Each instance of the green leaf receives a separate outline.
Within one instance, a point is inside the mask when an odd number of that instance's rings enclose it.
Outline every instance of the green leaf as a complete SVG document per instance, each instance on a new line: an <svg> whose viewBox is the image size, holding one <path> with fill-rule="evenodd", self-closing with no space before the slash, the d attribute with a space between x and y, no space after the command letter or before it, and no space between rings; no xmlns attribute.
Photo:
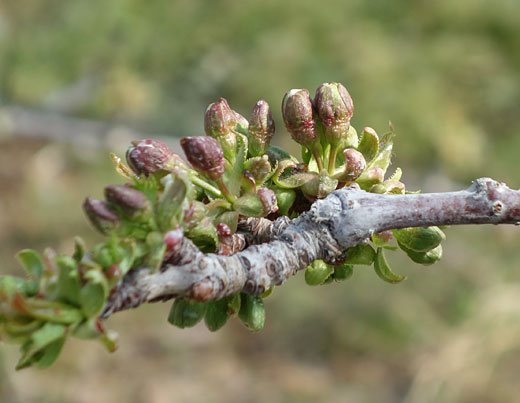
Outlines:
<svg viewBox="0 0 520 403"><path fill-rule="evenodd" d="M24 313L34 318L50 322L62 324L75 324L80 322L84 318L80 310L70 305L59 302L42 299L29 298L20 300L17 303Z"/></svg>
<svg viewBox="0 0 520 403"><path fill-rule="evenodd" d="M321 260L315 260L311 265L306 268L305 273L305 280L308 285L313 286L320 285L324 283L334 271L334 268Z"/></svg>
<svg viewBox="0 0 520 403"><path fill-rule="evenodd" d="M398 275L393 272L389 266L387 262L383 252L383 248L378 248L377 250L376 257L374 263L374 268L377 275L382 279L387 282L392 283L399 283L407 278L404 276Z"/></svg>
<svg viewBox="0 0 520 403"><path fill-rule="evenodd" d="M245 293L240 293L241 304L239 313L239 317L242 322L247 328L253 332L256 332L260 330L264 327L265 317L265 309L263 301L261 297L257 296L250 295Z"/></svg>
<svg viewBox="0 0 520 403"><path fill-rule="evenodd" d="M289 210L292 206L295 200L296 196L296 192L291 189L281 189L275 186L273 190L276 196L279 214L286 216L288 216Z"/></svg>
<svg viewBox="0 0 520 403"><path fill-rule="evenodd" d="M367 245L357 245L348 249L347 256L344 262L346 264L371 265L375 259L376 253L370 245L366 244Z"/></svg>
<svg viewBox="0 0 520 403"><path fill-rule="evenodd" d="M219 300L208 302L204 319L205 324L210 331L216 331L222 327L227 321L229 317L228 312L228 305L229 301L227 297L225 297Z"/></svg>
<svg viewBox="0 0 520 403"><path fill-rule="evenodd" d="M187 232L187 237L192 240L197 247L203 252L207 253L214 252L218 245L218 237L216 229L209 217L205 217L194 227Z"/></svg>
<svg viewBox="0 0 520 403"><path fill-rule="evenodd" d="M283 189L292 189L300 187L314 180L319 184L319 174L312 172L302 172L300 173L291 174L281 177L276 177L276 174L273 178L273 180L277 186Z"/></svg>
<svg viewBox="0 0 520 403"><path fill-rule="evenodd" d="M227 312L229 317L235 317L239 312L241 308L241 298L240 293L238 293L228 297L229 301L228 302L228 312Z"/></svg>
<svg viewBox="0 0 520 403"><path fill-rule="evenodd" d="M81 289L79 293L79 300L83 314L88 318L96 316L100 312L104 305L108 296L109 291L108 286L108 282L102 273L96 270L91 270L85 274L85 279L89 280Z"/></svg>
<svg viewBox="0 0 520 403"><path fill-rule="evenodd" d="M378 167L382 169L385 173L390 164L391 160L393 144L393 140L396 134L392 131L383 135L383 136L379 144L379 148L377 156L367 165L367 170Z"/></svg>
<svg viewBox="0 0 520 403"><path fill-rule="evenodd" d="M79 304L79 295L81 287L81 279L77 268L77 264L75 260L69 257L62 255L55 258L55 261L58 268L58 278L55 298L60 301L72 304L78 306Z"/></svg>
<svg viewBox="0 0 520 403"><path fill-rule="evenodd" d="M267 153L271 166L275 166L278 162L280 162L284 160L291 160L295 162L296 163L298 163L298 160L296 158L280 147L271 145L268 148Z"/></svg>
<svg viewBox="0 0 520 403"><path fill-rule="evenodd" d="M247 156L248 143L247 142L247 137L239 133L236 134L237 144L237 148L235 160L233 164L227 169L223 176L224 183L228 189L233 195L238 196L240 192L242 177L244 169L244 164L246 160Z"/></svg>
<svg viewBox="0 0 520 403"><path fill-rule="evenodd" d="M161 231L166 231L170 229L175 225L171 221L182 212L183 202L188 192L187 178L181 178L182 174L181 173L177 174L172 173L167 175L161 180L164 185L164 191L159 197L157 204L155 218L156 216L156 222Z"/></svg>
<svg viewBox="0 0 520 403"><path fill-rule="evenodd" d="M194 327L198 322L200 322L206 313L207 303L202 303L186 298L181 297L176 299L170 311L168 318L168 322L180 328Z"/></svg>
<svg viewBox="0 0 520 403"><path fill-rule="evenodd" d="M436 248L441 242L445 240L445 233L437 227L433 226L431 227L426 227L406 228L392 231L399 244L410 250L417 252L424 252Z"/></svg>
<svg viewBox="0 0 520 403"><path fill-rule="evenodd" d="M338 184L338 180L333 178L329 176L325 169L319 175L315 174L313 178L302 185L302 190L305 194L317 197L318 198L323 198L335 190Z"/></svg>
<svg viewBox="0 0 520 403"><path fill-rule="evenodd" d="M344 264L340 266L334 266L334 272L331 276L334 280L339 281L343 281L349 279L353 274L354 269L353 265L349 264Z"/></svg>
<svg viewBox="0 0 520 403"><path fill-rule="evenodd" d="M66 337L62 337L46 346L45 348L40 351L40 356L34 365L39 368L42 369L50 367L54 363L58 357L66 340Z"/></svg>
<svg viewBox="0 0 520 403"><path fill-rule="evenodd" d="M31 279L39 280L43 273L44 269L44 265L42 260L39 254L33 250L29 249L25 249L18 252L16 256L18 260L27 272Z"/></svg>
<svg viewBox="0 0 520 403"><path fill-rule="evenodd" d="M438 245L438 246L426 252L419 252L411 250L407 248L402 244L398 243L399 247L406 253L411 260L415 262L426 266L434 264L442 258L442 245Z"/></svg>
<svg viewBox="0 0 520 403"><path fill-rule="evenodd" d="M32 365L41 359L45 358L43 365L50 365L56 359L63 344L66 328L65 326L53 323L47 323L32 334L31 341L22 347L23 353L16 367L17 370L25 368ZM43 350L54 342L57 342L60 341L62 345L54 345L46 354Z"/></svg>
<svg viewBox="0 0 520 403"><path fill-rule="evenodd" d="M226 211L215 218L214 221L215 225L218 225L220 223L224 223L230 227L232 233L235 233L237 228L238 222L239 212L235 211Z"/></svg>
<svg viewBox="0 0 520 403"><path fill-rule="evenodd" d="M357 148L358 151L362 153L367 163L370 163L378 153L379 147L379 139L375 131L367 131L363 130L361 139Z"/></svg>
<svg viewBox="0 0 520 403"><path fill-rule="evenodd" d="M242 215L249 217L262 217L264 214L264 209L260 198L257 194L253 194L249 193L235 200L233 207L235 211Z"/></svg>

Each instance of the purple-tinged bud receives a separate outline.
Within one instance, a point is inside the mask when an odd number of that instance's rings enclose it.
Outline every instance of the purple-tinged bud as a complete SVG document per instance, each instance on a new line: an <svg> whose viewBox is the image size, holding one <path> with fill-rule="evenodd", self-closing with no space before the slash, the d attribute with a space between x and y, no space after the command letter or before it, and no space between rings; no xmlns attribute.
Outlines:
<svg viewBox="0 0 520 403"><path fill-rule="evenodd" d="M168 231L164 236L163 241L166 246L165 258L163 259L167 260L173 256L180 253L183 242L184 234L182 229L183 228L179 227L175 229Z"/></svg>
<svg viewBox="0 0 520 403"><path fill-rule="evenodd" d="M219 223L216 227L217 233L219 238L227 238L232 236L232 232L229 226L225 223Z"/></svg>
<svg viewBox="0 0 520 403"><path fill-rule="evenodd" d="M83 203L83 207L90 221L101 233L106 234L118 227L120 223L120 217L116 213L109 209L107 203L102 201L87 197Z"/></svg>
<svg viewBox="0 0 520 403"><path fill-rule="evenodd" d="M234 161L237 145L237 139L234 131L237 125L237 113L230 108L228 103L223 97L217 102L210 104L206 110L204 118L204 127L207 135L217 140L220 144L224 153L225 158L230 161Z"/></svg>
<svg viewBox="0 0 520 403"><path fill-rule="evenodd" d="M384 171L381 167L376 167L364 171L363 173L356 181L363 190L370 190L374 185L378 184L382 184L384 177Z"/></svg>
<svg viewBox="0 0 520 403"><path fill-rule="evenodd" d="M142 192L125 185L110 185L105 187L104 191L105 197L107 201L118 206L127 216L134 217L143 215L151 210L151 206L150 202Z"/></svg>
<svg viewBox="0 0 520 403"><path fill-rule="evenodd" d="M180 144L184 151L188 160L194 168L199 171L209 179L216 180L220 178L225 173L225 164L224 155L221 147L217 141L213 138L208 136L198 136L194 137L185 137L180 140Z"/></svg>
<svg viewBox="0 0 520 403"><path fill-rule="evenodd" d="M262 188L257 191L257 195L258 195L262 204L264 216L266 216L277 211L278 211L278 207L277 203L276 194L270 189L266 188Z"/></svg>
<svg viewBox="0 0 520 403"><path fill-rule="evenodd" d="M282 104L282 113L285 125L294 141L309 148L313 148L319 140L314 121L312 103L307 89L293 89L285 94Z"/></svg>
<svg viewBox="0 0 520 403"><path fill-rule="evenodd" d="M317 88L314 100L314 105L324 128L324 134L325 138L332 146L336 146L340 143L341 139L347 136L350 125L350 120L353 114L354 108L353 101L345 87L341 84L332 82L322 84Z"/></svg>
<svg viewBox="0 0 520 403"><path fill-rule="evenodd" d="M343 182L353 181L359 177L366 167L366 162L362 154L358 151L349 147L348 149L344 150L343 152L345 159L345 169L340 179Z"/></svg>
<svg viewBox="0 0 520 403"><path fill-rule="evenodd" d="M275 124L268 103L264 100L259 100L254 106L249 123L248 137L249 143L249 152L253 157L264 155L275 132Z"/></svg>
<svg viewBox="0 0 520 403"><path fill-rule="evenodd" d="M155 173L159 171L170 171L176 168L183 170L187 170L187 166L181 157L171 151L166 144L158 140L148 139L141 140L132 142L133 146L128 149L126 155L127 162L134 171L138 174L143 174L147 176Z"/></svg>

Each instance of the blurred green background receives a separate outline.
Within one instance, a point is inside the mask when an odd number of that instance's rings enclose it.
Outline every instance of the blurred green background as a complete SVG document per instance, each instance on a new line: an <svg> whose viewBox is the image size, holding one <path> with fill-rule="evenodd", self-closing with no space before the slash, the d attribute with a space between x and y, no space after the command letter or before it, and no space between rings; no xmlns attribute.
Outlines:
<svg viewBox="0 0 520 403"><path fill-rule="evenodd" d="M52 246L63 252L71 252L73 235L81 235L91 243L98 241L79 208L85 195L101 196L103 186L118 182L107 155L109 147L122 155L131 137L154 134L167 135L173 147L177 137L202 134L204 108L223 95L234 109L247 116L257 99L264 98L271 104L278 127L274 142L291 148L279 114L282 95L291 88L308 88L312 94L320 82L340 81L350 90L356 109L352 123L359 129L368 124L383 133L391 120L397 133L394 166L402 167L407 188L434 191L462 189L479 176L490 176L517 189L520 185L519 155L520 145L520 5L517 0L361 1L266 1L22 0L0 1L0 271L21 274L13 256L18 249ZM235 322L213 335L201 325L189 330L178 330L165 322L170 303L151 305L115 315L106 324L120 333L120 350L111 356L96 344L71 340L52 369L13 372L18 352L14 346L0 345L0 401L5 402L450 402L518 402L520 363L520 229L510 226L449 228L443 261L430 268L417 267L397 254L389 257L396 271L409 277L400 285L383 284L370 269L357 271L348 282L313 288L305 286L301 275L279 288L267 300L266 329L254 335Z"/></svg>

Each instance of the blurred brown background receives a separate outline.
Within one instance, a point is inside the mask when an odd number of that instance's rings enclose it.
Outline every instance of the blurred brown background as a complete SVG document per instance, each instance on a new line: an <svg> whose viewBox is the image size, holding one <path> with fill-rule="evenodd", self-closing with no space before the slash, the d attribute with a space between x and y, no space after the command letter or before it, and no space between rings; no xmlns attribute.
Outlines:
<svg viewBox="0 0 520 403"><path fill-rule="evenodd" d="M55 246L59 251L71 252L73 235L82 235L91 245L99 240L85 221L79 205L87 194L100 197L104 185L119 182L107 156L109 149L123 155L130 139L142 136L167 136L173 146L180 136L203 134L202 116L207 104L225 96L233 108L247 116L256 100L264 97L272 106L278 126L275 143L289 146L280 118L281 97L290 88L309 88L311 94L320 82L339 81L347 85L357 107L352 124L359 129L368 124L383 133L391 120L397 132L394 165L402 167L407 188L440 191L465 188L474 177L490 176L519 188L520 112L520 6L517 0L361 1L241 1L47 0L0 0L0 271L22 274L13 256L19 248ZM304 285L303 275L291 280L266 300L267 316L265 330L252 335L235 320L213 335L201 325L189 330L178 330L165 322L170 304L155 304L115 315L106 325L120 333L120 349L110 356L98 344L71 340L58 361L51 369L15 372L16 346L0 345L0 401L7 402L369 402L516 402L519 396L520 350L520 228L502 226L449 228L443 261L430 268L417 267L395 252L390 258L396 271L409 277L400 285L383 284L370 269L358 270L348 282L313 288Z"/></svg>

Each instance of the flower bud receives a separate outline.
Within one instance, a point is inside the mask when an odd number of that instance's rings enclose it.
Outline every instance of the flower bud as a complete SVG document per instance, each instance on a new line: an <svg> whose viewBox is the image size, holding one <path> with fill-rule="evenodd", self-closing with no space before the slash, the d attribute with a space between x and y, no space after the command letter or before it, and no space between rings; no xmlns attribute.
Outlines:
<svg viewBox="0 0 520 403"><path fill-rule="evenodd" d="M363 190L370 190L374 185L383 183L384 177L384 173L383 169L379 167L375 167L364 171L363 173L356 181Z"/></svg>
<svg viewBox="0 0 520 403"><path fill-rule="evenodd" d="M176 229L168 231L164 236L163 241L166 246L166 249L164 259L169 260L173 256L178 255L181 249L183 242L184 235L183 231L181 227L177 227Z"/></svg>
<svg viewBox="0 0 520 403"><path fill-rule="evenodd" d="M237 125L237 113L232 110L227 102L223 97L217 102L210 104L206 110L204 118L204 127L207 135L217 140L220 144L224 153L225 158L230 161L234 161L237 144L236 136L234 132Z"/></svg>
<svg viewBox="0 0 520 403"><path fill-rule="evenodd" d="M229 226L225 223L220 222L216 227L217 233L219 237L219 239L222 238L227 238L232 236L232 232Z"/></svg>
<svg viewBox="0 0 520 403"><path fill-rule="evenodd" d="M134 171L138 174L143 174L147 176L155 173L159 171L170 171L176 168L184 170L187 169L187 166L180 156L172 152L167 145L160 141L151 139L143 139L145 140L133 141L133 147L128 148L126 155L127 162Z"/></svg>
<svg viewBox="0 0 520 403"><path fill-rule="evenodd" d="M105 187L104 191L105 197L107 201L116 205L127 215L131 217L136 217L145 214L151 210L151 206L150 202L142 192L125 185L110 185Z"/></svg>
<svg viewBox="0 0 520 403"><path fill-rule="evenodd" d="M366 167L366 162L362 154L358 151L354 149L350 148L343 151L345 158L345 169L341 177L341 181L353 181L358 178Z"/></svg>
<svg viewBox="0 0 520 403"><path fill-rule="evenodd" d="M213 138L208 136L198 136L196 137L185 137L180 140L180 144L184 151L188 160L194 168L198 170L209 179L216 180L220 178L225 173L225 162L222 149L218 142Z"/></svg>
<svg viewBox="0 0 520 403"><path fill-rule="evenodd" d="M249 147L249 154L254 157L263 155L267 150L271 139L274 134L275 126L268 103L264 100L260 100L254 106L250 120L248 133Z"/></svg>
<svg viewBox="0 0 520 403"><path fill-rule="evenodd" d="M270 189L266 188L262 188L257 191L258 195L262 204L264 216L266 216L277 211L278 211L277 200L275 193Z"/></svg>
<svg viewBox="0 0 520 403"><path fill-rule="evenodd" d="M292 137L294 141L309 148L313 148L319 140L317 133L313 116L313 112L312 103L307 89L293 89L285 94L282 104L282 113L285 125Z"/></svg>
<svg viewBox="0 0 520 403"><path fill-rule="evenodd" d="M232 110L234 114L236 122L235 129L237 131L243 134L247 134L248 129L249 127L249 123L247 119L242 115L236 111Z"/></svg>
<svg viewBox="0 0 520 403"><path fill-rule="evenodd" d="M114 212L110 210L105 202L91 198L92 197L87 197L84 202L83 205L84 210L88 217L90 221L94 226L97 229L102 233L105 234L118 227L120 223L120 217Z"/></svg>
<svg viewBox="0 0 520 403"><path fill-rule="evenodd" d="M317 88L314 100L315 107L324 127L324 135L326 140L333 146L338 145L342 138L348 135L348 130L350 126L350 120L353 114L354 106L351 98L347 90L341 83L323 83Z"/></svg>

